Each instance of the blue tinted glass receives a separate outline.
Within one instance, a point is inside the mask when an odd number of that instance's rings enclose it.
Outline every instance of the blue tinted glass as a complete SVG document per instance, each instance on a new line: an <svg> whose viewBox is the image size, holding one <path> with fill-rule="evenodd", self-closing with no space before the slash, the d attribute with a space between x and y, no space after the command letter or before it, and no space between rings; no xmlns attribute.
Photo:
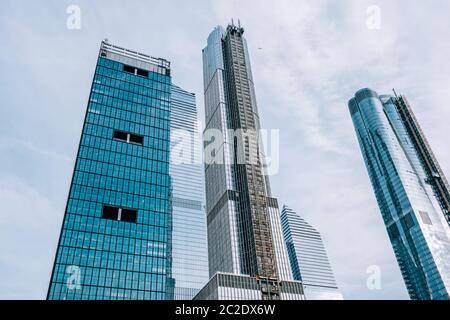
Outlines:
<svg viewBox="0 0 450 320"><path fill-rule="evenodd" d="M148 78L123 71L123 63L100 57L97 64L66 209L61 235L48 295L48 299L165 299L168 289L171 270L170 258L171 254L171 219L169 166L170 128L170 112L171 78L151 71ZM113 139L115 130L143 137L142 144L124 139ZM105 204L116 209L105 209Z"/></svg>

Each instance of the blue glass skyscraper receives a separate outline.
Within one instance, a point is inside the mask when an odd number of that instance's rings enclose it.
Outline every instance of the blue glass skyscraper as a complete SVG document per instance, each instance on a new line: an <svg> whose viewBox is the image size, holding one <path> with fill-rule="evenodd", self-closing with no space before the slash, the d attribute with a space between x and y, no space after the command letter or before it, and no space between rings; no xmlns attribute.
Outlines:
<svg viewBox="0 0 450 320"><path fill-rule="evenodd" d="M413 113L409 104L404 96L378 95L375 91L368 89L361 89L349 103L349 108L363 155L380 209L385 224L405 282L411 298L424 300L435 299L449 299L450 289L450 231L448 223L448 183Z"/></svg>
<svg viewBox="0 0 450 320"><path fill-rule="evenodd" d="M281 217L283 232L288 252L294 279L303 282L306 300L342 300L343 298L338 288L320 233L304 220L302 217L287 206L283 206Z"/></svg>
<svg viewBox="0 0 450 320"><path fill-rule="evenodd" d="M172 251L173 255L172 272L175 287L174 299L191 300L209 280L208 273L208 265L206 223L206 216L204 206L204 200L205 194L203 168L201 153L201 136L198 125L195 95L182 89L177 86L173 85L171 95L171 157L170 172L173 190L173 242Z"/></svg>
<svg viewBox="0 0 450 320"><path fill-rule="evenodd" d="M169 299L173 293L171 277L171 189L169 173L171 79L169 62L115 46L103 41L101 46L90 95L73 176L48 293L47 299Z"/></svg>

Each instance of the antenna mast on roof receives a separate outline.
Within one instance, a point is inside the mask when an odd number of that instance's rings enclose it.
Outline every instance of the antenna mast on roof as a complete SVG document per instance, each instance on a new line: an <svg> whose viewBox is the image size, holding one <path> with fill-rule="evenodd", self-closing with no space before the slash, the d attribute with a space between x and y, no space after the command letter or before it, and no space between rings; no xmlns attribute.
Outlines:
<svg viewBox="0 0 450 320"><path fill-rule="evenodd" d="M394 87L393 89L392 89L394 94L397 99L398 99L398 96L396 91Z"/></svg>

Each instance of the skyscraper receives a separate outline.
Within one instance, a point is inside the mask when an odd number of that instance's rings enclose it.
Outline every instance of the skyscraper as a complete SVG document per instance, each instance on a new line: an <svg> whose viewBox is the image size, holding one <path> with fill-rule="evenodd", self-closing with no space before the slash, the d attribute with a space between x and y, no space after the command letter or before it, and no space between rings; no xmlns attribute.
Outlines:
<svg viewBox="0 0 450 320"><path fill-rule="evenodd" d="M271 194L268 177L265 173L265 156L258 137L260 124L247 44L243 36L244 29L239 25L230 24L225 31L221 26L215 28L208 38L207 45L203 52L203 63L206 125L205 134L205 163L206 199L208 236L209 270L212 280L198 295L197 299L220 299L224 298L219 287L230 289L226 298L279 299L285 294L282 290L290 286L280 286L280 281L293 279L282 234L278 202ZM301 283L294 283L296 299L302 299ZM237 292L243 288L253 288L248 292Z"/></svg>
<svg viewBox="0 0 450 320"><path fill-rule="evenodd" d="M343 298L338 288L323 242L320 233L309 224L299 215L287 206L283 206L281 217L283 232L288 252L294 279L303 282L306 300L342 300Z"/></svg>
<svg viewBox="0 0 450 320"><path fill-rule="evenodd" d="M448 222L448 184L405 97L394 95L379 95L371 89L361 89L349 103L349 108L363 155L381 212L408 291L412 299L449 299L450 287L450 232Z"/></svg>
<svg viewBox="0 0 450 320"><path fill-rule="evenodd" d="M204 206L204 199L205 195L203 165L201 155L201 136L198 132L197 111L195 100L195 95L173 85L171 95L171 154L170 173L172 181L173 195L172 274L175 286L174 299L191 300L209 280L208 273L208 267L206 221L206 216Z"/></svg>
<svg viewBox="0 0 450 320"><path fill-rule="evenodd" d="M172 296L171 280L171 232L172 228L171 191L169 172L171 80L169 61L117 47L104 41L101 45L87 109L54 265L48 292L47 299L165 299Z"/></svg>

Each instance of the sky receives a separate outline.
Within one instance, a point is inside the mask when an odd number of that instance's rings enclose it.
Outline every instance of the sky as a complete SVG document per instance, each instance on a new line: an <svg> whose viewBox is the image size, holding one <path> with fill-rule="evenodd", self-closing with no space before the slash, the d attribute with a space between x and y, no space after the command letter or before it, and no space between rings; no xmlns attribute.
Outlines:
<svg viewBox="0 0 450 320"><path fill-rule="evenodd" d="M0 37L3 49L0 58L0 199L0 299L44 299L48 286L100 42L107 37L111 43L172 61L173 82L196 95L201 119L204 113L201 49L205 47L207 36L216 25L225 25L233 19L241 21L248 42L262 126L269 129L280 129L280 171L270 178L273 195L298 212L322 234L338 284L346 299L409 299L370 184L348 110L347 102L359 88L369 87L381 93L390 93L393 88L407 96L446 174L450 177L450 152L448 147L450 108L450 40L449 1L434 0L425 2L370 0L218 1L142 1L91 1L24 1L3 0L0 15ZM80 10L80 29L67 28L68 8L75 4ZM367 286L368 272L375 267L380 273L380 289Z"/></svg>

